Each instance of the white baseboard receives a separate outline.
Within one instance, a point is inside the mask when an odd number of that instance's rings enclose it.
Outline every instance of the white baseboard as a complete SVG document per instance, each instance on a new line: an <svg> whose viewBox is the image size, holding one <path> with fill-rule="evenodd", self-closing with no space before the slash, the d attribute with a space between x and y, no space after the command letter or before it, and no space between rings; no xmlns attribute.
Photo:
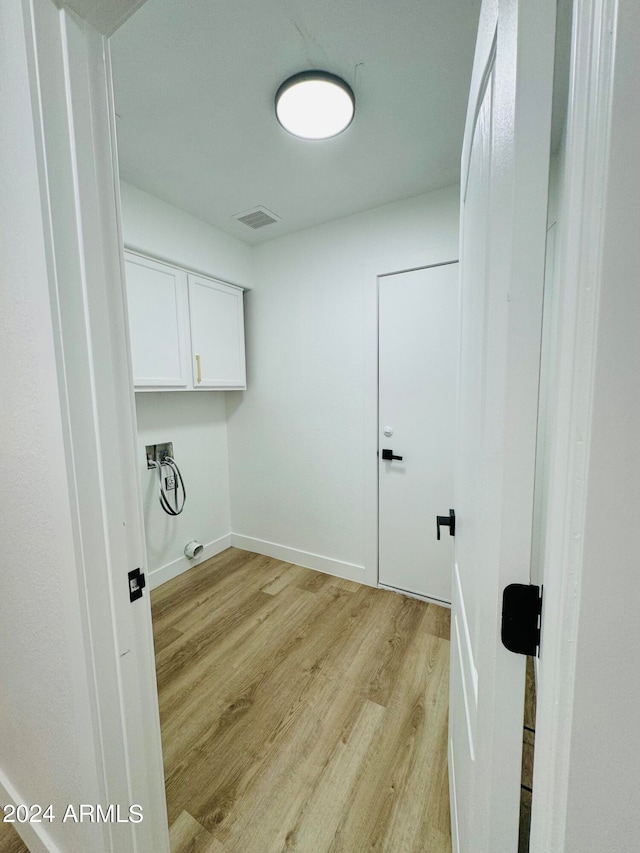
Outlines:
<svg viewBox="0 0 640 853"><path fill-rule="evenodd" d="M190 559L184 556L158 569L149 572L148 579L149 588L153 589L187 571L197 565L229 548L232 544L231 539L232 534L227 534L211 542L204 546L203 550L198 557L194 559Z"/></svg>
<svg viewBox="0 0 640 853"><path fill-rule="evenodd" d="M319 571L348 580L365 583L365 567L341 561L271 542L235 533L231 533L231 542L232 546Z"/></svg>
<svg viewBox="0 0 640 853"><path fill-rule="evenodd" d="M423 601L427 603L432 603L446 608L451 609L451 602L447 600L435 598L436 597L421 594L395 587L385 584L379 583L377 587L390 591Z"/></svg>
<svg viewBox="0 0 640 853"><path fill-rule="evenodd" d="M48 834L44 823L16 823L12 824L31 853L61 853L60 849L53 841ZM22 804L32 804L20 797L6 777L0 771L0 806L11 804L15 806ZM0 808L0 821L3 816Z"/></svg>

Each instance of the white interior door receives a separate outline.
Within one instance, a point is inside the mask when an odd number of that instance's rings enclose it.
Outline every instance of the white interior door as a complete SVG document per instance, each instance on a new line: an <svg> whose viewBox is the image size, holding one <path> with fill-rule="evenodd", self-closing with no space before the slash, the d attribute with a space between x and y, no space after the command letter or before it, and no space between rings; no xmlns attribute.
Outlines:
<svg viewBox="0 0 640 853"><path fill-rule="evenodd" d="M453 543L446 528L440 541L436 541L436 514L447 514L453 505L454 462L454 443L456 419L456 390L459 343L458 265L454 263L379 277L379 584L449 603L451 598ZM386 460L384 450L403 458Z"/></svg>
<svg viewBox="0 0 640 853"><path fill-rule="evenodd" d="M459 413L455 494L456 526L452 618L449 762L453 845L455 853L513 853L517 851L525 658L506 651L500 640L502 590L511 582L528 584L531 550L537 403L544 266L555 17L555 0L485 0L482 7L463 150L461 196L461 296L462 314Z"/></svg>

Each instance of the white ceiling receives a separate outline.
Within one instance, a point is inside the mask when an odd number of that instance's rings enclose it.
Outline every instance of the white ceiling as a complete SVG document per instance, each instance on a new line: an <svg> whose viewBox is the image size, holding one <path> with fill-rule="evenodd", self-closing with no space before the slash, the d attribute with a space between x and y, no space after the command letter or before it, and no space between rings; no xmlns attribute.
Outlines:
<svg viewBox="0 0 640 853"><path fill-rule="evenodd" d="M149 0L111 38L121 176L127 181L248 242L254 243L454 183L459 179L459 162L480 0L180 0ZM290 74L316 67L341 76L352 86L356 97L356 117L346 132L332 140L299 141L285 132L274 117L273 98L278 87ZM255 232L231 218L261 204L283 219Z"/></svg>

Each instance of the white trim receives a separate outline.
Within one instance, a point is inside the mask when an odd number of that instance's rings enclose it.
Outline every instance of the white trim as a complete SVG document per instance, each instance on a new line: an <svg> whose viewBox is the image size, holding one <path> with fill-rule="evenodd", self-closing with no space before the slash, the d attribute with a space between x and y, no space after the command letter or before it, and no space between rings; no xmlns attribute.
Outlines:
<svg viewBox="0 0 640 853"><path fill-rule="evenodd" d="M579 0L574 5L570 88L567 123L566 161L557 247L561 306L560 350L556 399L557 415L547 520L547 544L544 562L549 568L544 577L543 630L537 701L534 788L530 848L532 853L564 850L565 845L577 637L587 493L587 466L589 454L601 273L600 261L605 217L605 197L610 131L617 0Z"/></svg>
<svg viewBox="0 0 640 853"><path fill-rule="evenodd" d="M451 610L451 602L403 589L398 587L394 587L383 583L379 583L378 587L386 590L428 603L436 604Z"/></svg>
<svg viewBox="0 0 640 853"><path fill-rule="evenodd" d="M418 253L387 256L365 265L364 310L363 326L364 330L364 399L364 433L363 437L364 459L364 487L365 583L377 587L379 583L378 560L378 468L377 456L378 450L378 281L379 277L458 262L459 258L459 247L457 243L446 243Z"/></svg>
<svg viewBox="0 0 640 853"><path fill-rule="evenodd" d="M78 564L79 602L88 675L93 691L93 743L100 795L104 802L143 803L145 819L139 825L107 824L94 849L133 853L146 849L168 853L169 846L149 596L130 604L126 572L145 563L141 487L137 473L137 433L127 334L111 75L108 42L82 20L50 3L29 1L25 18L31 49L33 105L54 331L59 392L65 419L65 457L69 490L74 507L74 541Z"/></svg>
<svg viewBox="0 0 640 853"><path fill-rule="evenodd" d="M54 842L47 832L45 823L21 823L15 822L13 826L20 837L31 853L64 853ZM21 804L34 805L19 795L4 775L0 770L0 802L4 805L11 804L15 806ZM3 816L0 812L0 821Z"/></svg>
<svg viewBox="0 0 640 853"><path fill-rule="evenodd" d="M365 567L308 552L279 544L231 532L231 545L240 549L260 554L325 573L337 577L365 584Z"/></svg>
<svg viewBox="0 0 640 853"><path fill-rule="evenodd" d="M229 533L211 542L204 546L202 551L197 558L191 559L183 556L161 567L149 572L148 579L148 586L152 590L172 579L178 576L231 547L231 534Z"/></svg>

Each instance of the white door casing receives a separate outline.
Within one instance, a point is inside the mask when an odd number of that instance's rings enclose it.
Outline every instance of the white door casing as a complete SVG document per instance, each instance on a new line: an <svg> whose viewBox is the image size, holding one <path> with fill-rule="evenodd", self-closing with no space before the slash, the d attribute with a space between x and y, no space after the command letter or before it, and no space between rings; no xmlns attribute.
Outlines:
<svg viewBox="0 0 640 853"><path fill-rule="evenodd" d="M93 701L94 742L81 747L94 751L99 769L102 805L119 804L126 814L131 803L143 806L142 822L96 824L93 849L140 853L149 850L165 853L169 846L149 594L130 604L128 571L146 568L141 495L136 463L137 441L127 324L111 77L108 42L84 21L46 1L25 3L25 28L30 45L32 105L43 207L42 220L48 257L48 278L56 343L58 390L65 415L65 461L75 514L73 534L78 564L78 594ZM31 849L53 849L44 838L45 824L26 826Z"/></svg>
<svg viewBox="0 0 640 853"><path fill-rule="evenodd" d="M544 594L541 650L536 710L536 746L530 851L578 850L591 853L607 850L635 853L640 835L638 711L640 692L637 663L638 629L639 498L637 470L639 339L637 335L640 213L636 200L640 194L637 139L640 135L638 99L640 8L635 0L582 0L573 4L571 72L556 245L558 324L551 404L553 411L543 565Z"/></svg>
<svg viewBox="0 0 640 853"><path fill-rule="evenodd" d="M465 853L512 853L517 850L525 658L504 650L500 640L501 598L508 583L529 583L537 409L555 24L555 1L486 0L482 7L463 149L461 197L461 351L455 505L457 515L452 618L449 766L454 851Z"/></svg>
<svg viewBox="0 0 640 853"><path fill-rule="evenodd" d="M379 277L379 582L383 586L401 590L443 603L450 603L453 542L446 527L440 541L436 540L436 514L446 514L453 505L453 478L459 324L458 317L458 264L453 263ZM386 448L403 459L384 461L382 451Z"/></svg>

